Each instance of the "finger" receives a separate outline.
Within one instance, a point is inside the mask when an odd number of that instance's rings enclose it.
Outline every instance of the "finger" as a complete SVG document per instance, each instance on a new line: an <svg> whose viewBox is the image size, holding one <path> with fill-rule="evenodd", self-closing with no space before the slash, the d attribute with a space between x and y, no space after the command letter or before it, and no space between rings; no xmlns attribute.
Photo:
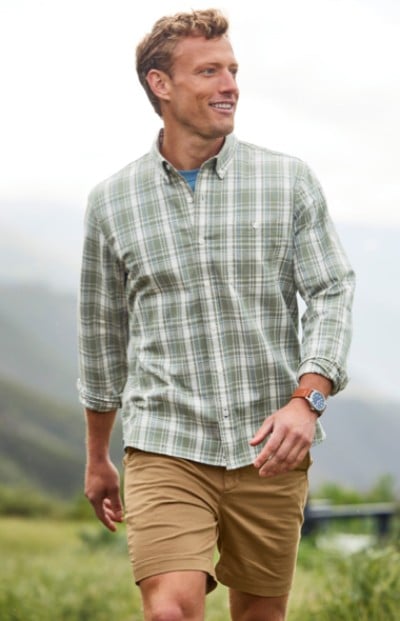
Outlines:
<svg viewBox="0 0 400 621"><path fill-rule="evenodd" d="M273 421L272 417L267 418L262 425L257 431L253 437L250 441L250 446L255 446L259 444L272 432L273 428Z"/></svg>
<svg viewBox="0 0 400 621"><path fill-rule="evenodd" d="M298 467L302 462L305 458L310 448L308 444L303 446L300 450L298 447L288 455L287 459L288 469L292 470Z"/></svg>
<svg viewBox="0 0 400 621"><path fill-rule="evenodd" d="M282 473L288 471L288 466L286 461L286 457L287 453L284 453L279 450L277 453L271 454L265 462L260 465L259 470L259 475L263 477L274 476Z"/></svg>
<svg viewBox="0 0 400 621"><path fill-rule="evenodd" d="M300 447L296 443L290 451L289 445L286 442L275 454L270 457L270 459L259 468L259 474L264 477L273 476L294 470L304 459L309 449L309 445L307 444Z"/></svg>
<svg viewBox="0 0 400 621"><path fill-rule="evenodd" d="M100 496L91 496L89 493L87 496L94 509L94 511L98 519L110 530L114 532L116 529L114 522L119 520L114 520L112 514L112 509L110 509L111 505L107 503L110 501Z"/></svg>
<svg viewBox="0 0 400 621"><path fill-rule="evenodd" d="M105 504L103 498L98 500L91 500L91 503L94 509L96 515L99 520L111 531L115 531L115 526L113 522L110 518L107 512Z"/></svg>
<svg viewBox="0 0 400 621"><path fill-rule="evenodd" d="M103 505L105 513L114 521L119 522L123 522L123 507L120 498L118 497L117 501L113 502L110 498L105 499Z"/></svg>
<svg viewBox="0 0 400 621"><path fill-rule="evenodd" d="M264 464L270 461L277 455L278 451L284 450L284 446L282 449L282 444L285 440L285 436L283 430L274 430L267 442L254 461L253 464L256 468L260 468Z"/></svg>

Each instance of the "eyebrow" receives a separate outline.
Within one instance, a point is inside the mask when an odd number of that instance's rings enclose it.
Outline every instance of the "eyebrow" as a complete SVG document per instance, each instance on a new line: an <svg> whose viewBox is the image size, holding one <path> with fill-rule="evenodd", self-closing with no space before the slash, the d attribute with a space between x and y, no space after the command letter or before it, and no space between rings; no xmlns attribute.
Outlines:
<svg viewBox="0 0 400 621"><path fill-rule="evenodd" d="M206 60L195 66L195 70L197 70L208 66L212 66L217 68L225 66L225 63L224 63L217 61L208 61ZM226 65L230 68L238 69L239 67L238 63L237 62L233 62L228 65Z"/></svg>

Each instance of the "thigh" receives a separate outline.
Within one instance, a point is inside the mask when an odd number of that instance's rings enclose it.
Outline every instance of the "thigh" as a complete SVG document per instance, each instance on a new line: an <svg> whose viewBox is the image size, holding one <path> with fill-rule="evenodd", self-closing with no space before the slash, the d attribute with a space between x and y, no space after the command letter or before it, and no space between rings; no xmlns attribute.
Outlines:
<svg viewBox="0 0 400 621"><path fill-rule="evenodd" d="M220 511L220 558L217 568L217 577L221 582L235 591L262 597L280 597L289 594L293 578L308 486L308 469L311 461L309 455L296 470L269 478L259 477L258 472L253 466L241 469L237 476L237 480L225 494Z"/></svg>
<svg viewBox="0 0 400 621"><path fill-rule="evenodd" d="M187 571L201 572L207 575L207 590L214 588L216 583L213 558L217 537L216 495L213 490L213 479L219 475L217 470L184 460L131 449L125 457L125 519L127 526L128 548L136 583L164 573Z"/></svg>

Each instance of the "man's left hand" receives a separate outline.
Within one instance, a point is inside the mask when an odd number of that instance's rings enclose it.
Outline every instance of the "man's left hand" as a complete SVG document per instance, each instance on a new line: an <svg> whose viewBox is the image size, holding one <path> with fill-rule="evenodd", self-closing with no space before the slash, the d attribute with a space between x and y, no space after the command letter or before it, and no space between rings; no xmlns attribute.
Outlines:
<svg viewBox="0 0 400 621"><path fill-rule="evenodd" d="M314 437L317 415L313 413L305 400L297 398L292 400L285 406L267 418L249 443L253 446L258 446L268 435L269 437L265 445L253 463L255 467L259 469L260 476L271 477L295 469L302 461L309 450Z"/></svg>

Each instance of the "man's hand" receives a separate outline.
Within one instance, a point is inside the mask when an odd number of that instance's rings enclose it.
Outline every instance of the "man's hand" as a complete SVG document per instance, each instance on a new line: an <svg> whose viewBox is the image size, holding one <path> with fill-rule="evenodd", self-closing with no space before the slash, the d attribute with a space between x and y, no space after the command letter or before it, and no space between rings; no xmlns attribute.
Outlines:
<svg viewBox="0 0 400 621"><path fill-rule="evenodd" d="M260 476L269 477L292 470L298 466L305 457L309 450L314 437L317 415L313 413L305 400L296 398L292 400L285 406L266 419L249 443L253 446L257 446L268 436L270 436L262 450L253 463L255 467L259 469Z"/></svg>
<svg viewBox="0 0 400 621"><path fill-rule="evenodd" d="M120 495L119 474L117 469L108 457L101 460L89 460L86 467L85 478L85 495L91 503L99 520L112 532L116 531L115 522L123 522L123 509Z"/></svg>

